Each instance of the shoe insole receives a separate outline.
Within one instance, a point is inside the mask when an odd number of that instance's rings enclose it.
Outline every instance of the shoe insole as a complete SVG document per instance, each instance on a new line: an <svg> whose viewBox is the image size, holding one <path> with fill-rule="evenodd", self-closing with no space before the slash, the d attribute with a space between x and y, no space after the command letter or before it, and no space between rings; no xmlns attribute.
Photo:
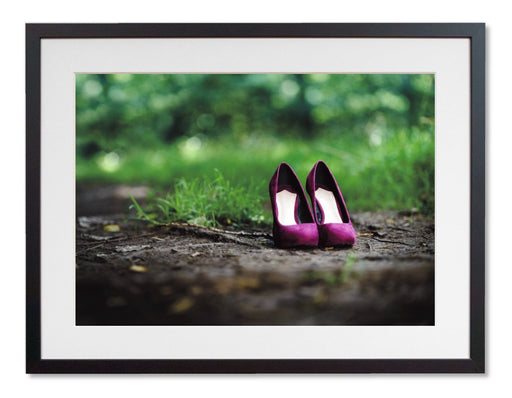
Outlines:
<svg viewBox="0 0 512 398"><path fill-rule="evenodd" d="M295 206L297 198L297 194L290 192L286 190L282 190L276 194L276 200L278 216L278 221L283 225L296 225L297 223L295 217Z"/></svg>
<svg viewBox="0 0 512 398"><path fill-rule="evenodd" d="M322 188L318 188L315 192L315 197L323 212L323 218L322 223L343 223L337 204L335 197L332 191L329 191Z"/></svg>

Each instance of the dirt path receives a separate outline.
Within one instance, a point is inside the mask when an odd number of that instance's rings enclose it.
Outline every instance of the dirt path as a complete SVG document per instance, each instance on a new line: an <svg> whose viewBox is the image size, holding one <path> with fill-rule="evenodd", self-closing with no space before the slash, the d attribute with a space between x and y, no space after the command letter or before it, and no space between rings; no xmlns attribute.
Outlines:
<svg viewBox="0 0 512 398"><path fill-rule="evenodd" d="M218 231L196 226L175 225L149 228L143 224L126 220L124 215L79 216L77 220L76 271L77 325L380 325L434 324L434 221L415 214L389 212L352 214L358 238L354 248L339 248L282 250L274 248L270 230Z"/></svg>

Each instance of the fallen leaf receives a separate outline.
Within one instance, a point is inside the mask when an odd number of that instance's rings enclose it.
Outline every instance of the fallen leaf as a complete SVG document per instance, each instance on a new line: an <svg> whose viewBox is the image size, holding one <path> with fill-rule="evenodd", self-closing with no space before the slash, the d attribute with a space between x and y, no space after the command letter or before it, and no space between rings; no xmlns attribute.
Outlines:
<svg viewBox="0 0 512 398"><path fill-rule="evenodd" d="M147 272L147 268L144 266L134 264L130 266L130 270L134 272L141 272L139 273Z"/></svg>
<svg viewBox="0 0 512 398"><path fill-rule="evenodd" d="M258 279L253 277L241 277L236 280L236 285L241 289L253 289L258 288L260 284Z"/></svg>
<svg viewBox="0 0 512 398"><path fill-rule="evenodd" d="M188 311L194 304L194 300L188 297L184 297L176 302L171 306L171 312L176 313L182 313Z"/></svg>
<svg viewBox="0 0 512 398"><path fill-rule="evenodd" d="M120 230L120 229L119 225L115 224L107 224L109 225L105 225L103 229L107 232L119 232Z"/></svg>

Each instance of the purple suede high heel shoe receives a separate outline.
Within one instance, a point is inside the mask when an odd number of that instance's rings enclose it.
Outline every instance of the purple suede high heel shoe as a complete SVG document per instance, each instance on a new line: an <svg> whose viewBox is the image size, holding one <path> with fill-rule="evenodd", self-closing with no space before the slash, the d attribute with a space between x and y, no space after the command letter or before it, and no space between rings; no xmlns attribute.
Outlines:
<svg viewBox="0 0 512 398"><path fill-rule="evenodd" d="M270 181L269 187L269 191L273 214L274 221L273 228L273 237L276 246L282 248L288 248L300 246L318 246L318 232L311 208L307 199L304 189L292 168L288 164L283 162L278 166L276 171Z"/></svg>
<svg viewBox="0 0 512 398"><path fill-rule="evenodd" d="M351 222L349 214L339 187L332 173L326 164L322 161L318 161L308 175L306 187L307 191L311 198L314 217L317 224L319 237L319 246L354 245L356 238L356 234Z"/></svg>

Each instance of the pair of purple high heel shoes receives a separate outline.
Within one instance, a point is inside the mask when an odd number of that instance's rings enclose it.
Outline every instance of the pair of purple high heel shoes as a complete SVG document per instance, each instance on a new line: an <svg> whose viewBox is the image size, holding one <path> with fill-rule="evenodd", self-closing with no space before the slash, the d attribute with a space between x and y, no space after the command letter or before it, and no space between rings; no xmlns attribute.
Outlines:
<svg viewBox="0 0 512 398"><path fill-rule="evenodd" d="M284 162L280 164L270 181L269 190L274 220L273 229L273 234L275 245L281 248L288 248L302 246L318 246L325 247L343 245L351 245L355 243L356 235L340 189L331 171L323 161L318 161L312 169L307 178L306 188L311 200L313 211L306 197L304 189L292 167Z"/></svg>

